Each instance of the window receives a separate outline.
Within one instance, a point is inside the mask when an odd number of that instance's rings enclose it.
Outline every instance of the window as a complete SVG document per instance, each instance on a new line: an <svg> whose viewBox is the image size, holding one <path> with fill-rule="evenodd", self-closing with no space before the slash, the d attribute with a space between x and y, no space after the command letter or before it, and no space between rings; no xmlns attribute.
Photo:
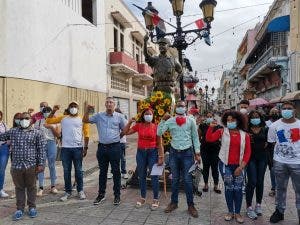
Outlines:
<svg viewBox="0 0 300 225"><path fill-rule="evenodd" d="M124 52L125 51L124 46L124 27L120 24L119 24L117 20L114 19L113 22L114 20L114 51L117 52L115 51L120 51Z"/></svg>
<svg viewBox="0 0 300 225"><path fill-rule="evenodd" d="M132 38L133 43L132 45L133 51L133 55L135 59L138 63L142 63L142 47L143 45L137 40L133 37Z"/></svg>
<svg viewBox="0 0 300 225"><path fill-rule="evenodd" d="M117 52L118 50L118 31L115 27L114 29L114 51Z"/></svg>
<svg viewBox="0 0 300 225"><path fill-rule="evenodd" d="M95 25L97 25L97 23L96 16L97 18L96 11L96 1L94 0L82 0L82 16L90 22Z"/></svg>

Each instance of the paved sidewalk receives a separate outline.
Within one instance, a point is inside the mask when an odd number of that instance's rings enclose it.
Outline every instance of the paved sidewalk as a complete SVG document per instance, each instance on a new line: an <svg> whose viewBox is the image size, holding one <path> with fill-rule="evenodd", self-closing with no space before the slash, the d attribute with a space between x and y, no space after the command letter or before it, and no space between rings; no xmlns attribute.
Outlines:
<svg viewBox="0 0 300 225"><path fill-rule="evenodd" d="M97 194L98 184L98 172L93 172L97 166L96 153L96 143L92 143L90 147L88 155L84 162L84 170L88 171L88 175L84 179L84 187L88 199L81 201L75 196L67 202L60 202L59 198L63 193L63 185L61 162L57 163L59 195L51 195L47 189L45 195L37 200L39 214L37 218L31 219L25 216L23 220L18 222L11 221L11 216L15 209L15 199L0 199L0 225L18 224L35 225L79 225L88 224L115 225L119 224L128 225L182 225L186 224L209 225L238 224L234 221L226 223L223 219L223 215L226 211L226 206L223 192L220 196L214 193L211 188L209 192L203 194L202 198L195 196L195 205L199 210L199 218L195 219L190 217L187 213L187 209L185 201L185 196L182 192L179 197L180 201L178 209L170 214L165 214L163 210L169 202L170 195L169 191L166 198L163 193L160 199L161 203L161 207L156 211L151 211L149 207L152 195L151 190L148 191L147 205L139 209L135 209L134 205L139 195L138 189L128 188L122 191L122 203L118 206L113 206L112 180L108 181L106 200L103 204L95 207L92 203ZM274 209L274 198L268 196L268 192L270 188L269 174L267 170L266 177L265 195L262 206L264 211L264 215L254 222L245 217L245 225L262 225L269 224L268 220ZM290 185L289 187L287 201L287 210L285 214L285 221L278 224L293 225L298 224L297 215L295 208L295 195ZM136 141L134 137L128 139L129 143L129 147L127 150L127 161L129 169L135 169L135 157ZM7 182L6 189L11 194L13 190L10 176L7 169ZM48 170L46 168L46 175L47 181L49 184ZM245 206L243 206L243 215L245 212ZM209 187L214 187L212 182ZM221 185L222 191L224 187Z"/></svg>

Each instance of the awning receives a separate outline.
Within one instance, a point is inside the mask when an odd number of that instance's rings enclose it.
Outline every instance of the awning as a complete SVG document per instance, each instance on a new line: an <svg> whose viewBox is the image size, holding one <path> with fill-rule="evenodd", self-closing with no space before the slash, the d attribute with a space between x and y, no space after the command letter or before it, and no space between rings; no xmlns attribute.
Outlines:
<svg viewBox="0 0 300 225"><path fill-rule="evenodd" d="M268 104L268 101L264 100L266 99L260 98L256 98L249 101L250 102L250 106L258 106Z"/></svg>
<svg viewBox="0 0 300 225"><path fill-rule="evenodd" d="M131 31L131 35L137 40L141 43L145 42L144 41L144 38L142 34L140 33L142 32L136 31Z"/></svg>
<svg viewBox="0 0 300 225"><path fill-rule="evenodd" d="M278 103L280 103L282 99L281 95L280 97L276 97L276 98L270 100L269 103L273 104Z"/></svg>
<svg viewBox="0 0 300 225"><path fill-rule="evenodd" d="M291 16L288 15L284 16L278 17L274 19L268 24L267 31L270 32L282 32L289 31L290 29L290 17Z"/></svg>
<svg viewBox="0 0 300 225"><path fill-rule="evenodd" d="M131 25L130 21L127 20L126 17L125 17L118 11L113 11L115 12L111 12L111 16L120 23L123 27L128 28L132 28L132 23Z"/></svg>
<svg viewBox="0 0 300 225"><path fill-rule="evenodd" d="M198 100L196 96L192 94L189 94L186 98L187 101L197 101Z"/></svg>
<svg viewBox="0 0 300 225"><path fill-rule="evenodd" d="M282 102L285 101L300 100L300 91L294 91L296 92L291 92L286 94L282 99Z"/></svg>

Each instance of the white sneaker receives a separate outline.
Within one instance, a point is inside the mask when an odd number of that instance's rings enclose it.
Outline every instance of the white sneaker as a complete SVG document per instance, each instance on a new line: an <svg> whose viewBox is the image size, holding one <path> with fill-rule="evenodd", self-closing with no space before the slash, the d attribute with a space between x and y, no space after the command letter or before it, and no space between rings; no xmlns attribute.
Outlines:
<svg viewBox="0 0 300 225"><path fill-rule="evenodd" d="M112 173L108 173L107 175L107 179L112 179L113 178L113 174Z"/></svg>
<svg viewBox="0 0 300 225"><path fill-rule="evenodd" d="M43 196L43 190L41 189L40 188L36 195L39 197Z"/></svg>
<svg viewBox="0 0 300 225"><path fill-rule="evenodd" d="M129 178L127 173L123 174L122 173L122 178L127 179Z"/></svg>
<svg viewBox="0 0 300 225"><path fill-rule="evenodd" d="M78 192L79 199L82 200L86 199L86 195L85 195L84 191L79 191L81 192Z"/></svg>
<svg viewBox="0 0 300 225"><path fill-rule="evenodd" d="M0 190L0 197L2 198L6 198L10 196L4 191L4 190Z"/></svg>
<svg viewBox="0 0 300 225"><path fill-rule="evenodd" d="M68 200L71 196L72 195L66 192L65 193L60 199L60 200L64 202Z"/></svg>

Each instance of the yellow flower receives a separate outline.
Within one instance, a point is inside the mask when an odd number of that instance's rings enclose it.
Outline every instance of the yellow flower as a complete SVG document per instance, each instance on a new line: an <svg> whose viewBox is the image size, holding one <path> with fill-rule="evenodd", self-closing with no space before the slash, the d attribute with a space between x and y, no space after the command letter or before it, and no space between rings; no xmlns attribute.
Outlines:
<svg viewBox="0 0 300 225"><path fill-rule="evenodd" d="M159 109L158 112L159 115L162 116L164 115L165 111L163 109Z"/></svg>
<svg viewBox="0 0 300 225"><path fill-rule="evenodd" d="M163 145L168 145L169 143L169 141L165 140L163 140Z"/></svg>
<svg viewBox="0 0 300 225"><path fill-rule="evenodd" d="M155 110L159 110L161 108L158 104L155 108L157 109Z"/></svg>
<svg viewBox="0 0 300 225"><path fill-rule="evenodd" d="M144 106L144 108L149 108L150 106L150 104L149 103L145 103Z"/></svg>
<svg viewBox="0 0 300 225"><path fill-rule="evenodd" d="M170 138L171 137L169 132L165 132L163 135L163 137L168 138Z"/></svg>
<svg viewBox="0 0 300 225"><path fill-rule="evenodd" d="M156 98L158 99L162 99L163 97L163 93L161 91L157 91L155 94Z"/></svg>
<svg viewBox="0 0 300 225"><path fill-rule="evenodd" d="M167 97L164 101L164 102L166 105L170 105L171 104L171 100L168 98Z"/></svg>
<svg viewBox="0 0 300 225"><path fill-rule="evenodd" d="M139 120L141 116L141 113L138 113L135 117L136 120Z"/></svg>
<svg viewBox="0 0 300 225"><path fill-rule="evenodd" d="M156 102L157 98L157 97L153 95L152 97L151 95L150 101L152 102Z"/></svg>

